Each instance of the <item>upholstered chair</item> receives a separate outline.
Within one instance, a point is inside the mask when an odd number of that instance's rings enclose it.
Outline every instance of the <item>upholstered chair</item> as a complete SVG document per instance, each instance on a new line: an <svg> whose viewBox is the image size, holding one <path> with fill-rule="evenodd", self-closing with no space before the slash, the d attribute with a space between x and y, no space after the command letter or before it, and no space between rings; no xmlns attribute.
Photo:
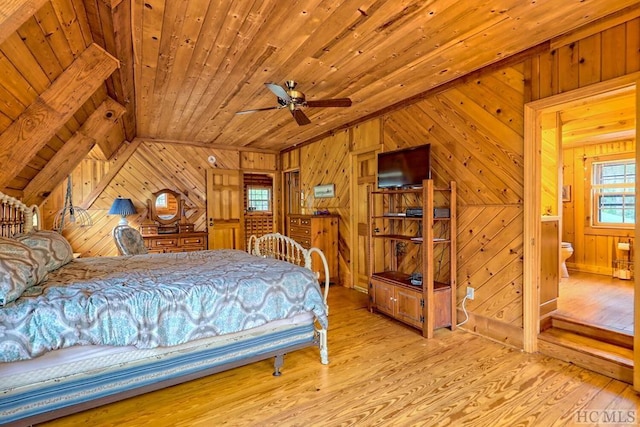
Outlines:
<svg viewBox="0 0 640 427"><path fill-rule="evenodd" d="M144 240L139 231L127 225L118 225L113 230L113 236L120 255L135 255L148 253L147 249L144 244Z"/></svg>

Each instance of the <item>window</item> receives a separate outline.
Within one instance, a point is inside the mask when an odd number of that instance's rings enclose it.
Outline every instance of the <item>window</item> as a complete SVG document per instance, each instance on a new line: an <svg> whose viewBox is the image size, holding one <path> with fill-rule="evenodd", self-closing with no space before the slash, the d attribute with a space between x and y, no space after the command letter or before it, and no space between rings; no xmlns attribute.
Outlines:
<svg viewBox="0 0 640 427"><path fill-rule="evenodd" d="M159 195L158 195L155 202L156 208L168 208L168 204L167 193L163 193Z"/></svg>
<svg viewBox="0 0 640 427"><path fill-rule="evenodd" d="M247 210L251 212L252 211L271 212L271 188L267 187L253 186L247 186Z"/></svg>
<svg viewBox="0 0 640 427"><path fill-rule="evenodd" d="M593 226L618 227L633 227L635 223L635 160L631 159L603 162L593 162L592 167L592 178L591 182L592 198L592 220Z"/></svg>

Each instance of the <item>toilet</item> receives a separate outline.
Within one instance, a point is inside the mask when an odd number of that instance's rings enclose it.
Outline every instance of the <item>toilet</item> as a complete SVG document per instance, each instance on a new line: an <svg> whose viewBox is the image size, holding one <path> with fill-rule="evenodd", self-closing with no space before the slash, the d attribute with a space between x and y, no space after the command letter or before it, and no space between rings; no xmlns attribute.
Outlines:
<svg viewBox="0 0 640 427"><path fill-rule="evenodd" d="M570 242L561 242L561 258L562 262L561 267L561 277L568 278L569 276L567 268L565 262L569 257L571 257L574 251Z"/></svg>

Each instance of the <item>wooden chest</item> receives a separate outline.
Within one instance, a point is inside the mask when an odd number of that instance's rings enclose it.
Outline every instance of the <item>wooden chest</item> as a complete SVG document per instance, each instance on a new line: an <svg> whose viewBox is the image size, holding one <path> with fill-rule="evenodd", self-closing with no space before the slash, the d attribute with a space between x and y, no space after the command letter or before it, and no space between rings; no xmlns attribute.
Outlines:
<svg viewBox="0 0 640 427"><path fill-rule="evenodd" d="M145 244L149 253L183 252L205 250L207 249L207 232L189 232L185 233L180 233L160 234L143 236Z"/></svg>
<svg viewBox="0 0 640 427"><path fill-rule="evenodd" d="M287 222L287 235L299 243L305 248L316 247L324 253L328 263L330 279L331 283L338 283L338 230L339 216L335 215L307 215L289 214ZM314 253L313 258L313 270L320 272L320 280L324 281L324 273L321 260Z"/></svg>

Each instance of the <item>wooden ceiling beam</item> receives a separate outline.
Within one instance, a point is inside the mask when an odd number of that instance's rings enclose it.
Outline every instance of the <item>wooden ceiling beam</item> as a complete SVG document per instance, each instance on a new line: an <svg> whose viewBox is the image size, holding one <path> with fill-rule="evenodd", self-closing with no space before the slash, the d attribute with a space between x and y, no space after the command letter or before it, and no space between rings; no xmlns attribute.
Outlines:
<svg viewBox="0 0 640 427"><path fill-rule="evenodd" d="M2 0L0 3L0 43L4 42L11 34L15 33L18 29L25 21L33 16L48 0Z"/></svg>
<svg viewBox="0 0 640 427"><path fill-rule="evenodd" d="M92 44L53 82L51 86L36 99L0 136L0 188L5 187L8 182L21 171L38 152L90 97L103 84L105 79L118 67L118 61L97 45Z"/></svg>
<svg viewBox="0 0 640 427"><path fill-rule="evenodd" d="M131 12L131 0L84 0L85 8L87 12L88 21L94 42L101 46L108 52L119 60L121 64L120 68L113 73L107 81L107 87L109 95L127 108L122 120L124 128L125 139L131 141L136 135L135 95L134 80L134 59Z"/></svg>
<svg viewBox="0 0 640 427"><path fill-rule="evenodd" d="M46 165L29 183L23 191L23 198L26 204L41 204L55 188L82 161L96 144L100 145L110 128L117 124L118 119L125 113L125 107L108 97L84 123L81 127L63 146Z"/></svg>

